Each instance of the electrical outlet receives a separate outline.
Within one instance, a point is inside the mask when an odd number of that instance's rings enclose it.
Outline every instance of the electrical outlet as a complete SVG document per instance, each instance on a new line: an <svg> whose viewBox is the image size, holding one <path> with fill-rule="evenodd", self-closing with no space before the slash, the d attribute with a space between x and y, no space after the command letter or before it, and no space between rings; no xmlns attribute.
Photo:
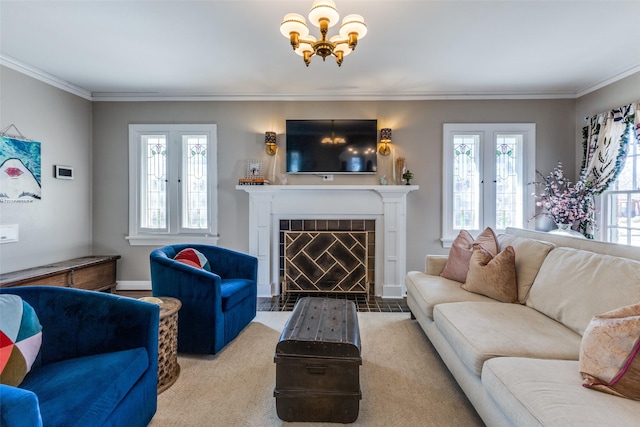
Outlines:
<svg viewBox="0 0 640 427"><path fill-rule="evenodd" d="M333 175L323 175L323 181L333 181Z"/></svg>

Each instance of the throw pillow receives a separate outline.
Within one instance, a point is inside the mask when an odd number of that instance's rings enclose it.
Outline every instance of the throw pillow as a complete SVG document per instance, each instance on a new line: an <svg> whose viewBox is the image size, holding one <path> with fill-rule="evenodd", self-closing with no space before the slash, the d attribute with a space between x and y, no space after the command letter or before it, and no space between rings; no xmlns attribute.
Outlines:
<svg viewBox="0 0 640 427"><path fill-rule="evenodd" d="M475 241L469 232L462 229L452 244L446 264L440 276L463 283L466 281L467 272L469 268L469 263L473 250L473 244L475 243L480 245L494 257L498 252L498 245L497 238L494 232L491 228L487 227L483 232L479 234Z"/></svg>
<svg viewBox="0 0 640 427"><path fill-rule="evenodd" d="M42 327L33 308L20 297L16 295L2 294L0 298L0 344L0 383L12 386L18 386L31 369L40 349L42 341Z"/></svg>
<svg viewBox="0 0 640 427"><path fill-rule="evenodd" d="M640 303L632 305L623 307L593 317L582 338L579 358L580 366L580 372L583 378L583 386L607 393L640 401Z"/></svg>
<svg viewBox="0 0 640 427"><path fill-rule="evenodd" d="M206 257L200 252L192 248L185 248L178 253L173 259L177 261L197 268L206 270L207 271L211 271L210 265Z"/></svg>
<svg viewBox="0 0 640 427"><path fill-rule="evenodd" d="M505 303L512 303L517 302L518 293L515 264L515 252L512 246L508 246L494 257L485 249L480 245L474 243L466 281L461 287L470 292L483 295Z"/></svg>

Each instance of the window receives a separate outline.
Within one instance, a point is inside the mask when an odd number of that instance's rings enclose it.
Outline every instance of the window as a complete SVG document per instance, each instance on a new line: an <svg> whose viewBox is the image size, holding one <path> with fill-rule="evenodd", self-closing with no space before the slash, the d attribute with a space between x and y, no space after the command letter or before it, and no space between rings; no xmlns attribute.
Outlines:
<svg viewBox="0 0 640 427"><path fill-rule="evenodd" d="M534 204L527 185L535 180L535 124L445 124L443 128L444 177L443 182L443 246L448 248L462 228L475 235L488 226L499 232L507 227L526 227L527 219L532 216Z"/></svg>
<svg viewBox="0 0 640 427"><path fill-rule="evenodd" d="M216 125L129 125L129 145L130 193L129 208L130 216L128 241L133 245L178 243L188 236L188 242L200 242L217 243L217 222Z"/></svg>
<svg viewBox="0 0 640 427"><path fill-rule="evenodd" d="M603 211L604 237L606 241L636 246L640 246L640 143L636 137L632 125L628 126L627 132L628 142L626 159L623 168L613 184L603 194Z"/></svg>

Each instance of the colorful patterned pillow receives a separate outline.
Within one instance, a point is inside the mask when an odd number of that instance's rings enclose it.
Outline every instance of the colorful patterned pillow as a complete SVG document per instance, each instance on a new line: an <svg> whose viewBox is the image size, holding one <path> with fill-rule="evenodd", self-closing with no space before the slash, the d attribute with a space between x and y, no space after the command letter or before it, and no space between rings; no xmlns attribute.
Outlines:
<svg viewBox="0 0 640 427"><path fill-rule="evenodd" d="M197 268L203 269L207 271L211 271L210 265L206 257L200 252L192 248L185 248L178 253L173 259L177 261Z"/></svg>
<svg viewBox="0 0 640 427"><path fill-rule="evenodd" d="M583 380L583 386L607 393L640 401L640 302L633 305L622 307L603 314L594 316L586 329L582 339L579 358L580 370Z"/></svg>
<svg viewBox="0 0 640 427"><path fill-rule="evenodd" d="M0 298L0 344L0 383L13 386L18 386L30 370L40 349L42 341L42 327L33 308L16 295L2 294Z"/></svg>

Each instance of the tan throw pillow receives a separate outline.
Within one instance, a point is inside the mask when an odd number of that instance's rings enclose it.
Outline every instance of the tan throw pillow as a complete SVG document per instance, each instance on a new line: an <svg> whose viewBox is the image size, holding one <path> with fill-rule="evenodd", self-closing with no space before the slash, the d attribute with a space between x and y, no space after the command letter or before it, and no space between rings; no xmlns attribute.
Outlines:
<svg viewBox="0 0 640 427"><path fill-rule="evenodd" d="M619 308L600 315L594 316L584 333L581 344L579 360L580 364L580 372L583 378L583 386L607 393L640 401L640 303L633 305Z"/></svg>
<svg viewBox="0 0 640 427"><path fill-rule="evenodd" d="M474 243L466 281L461 287L470 292L483 295L505 303L512 303L517 302L518 292L515 265L515 251L510 245L494 257L480 245Z"/></svg>
<svg viewBox="0 0 640 427"><path fill-rule="evenodd" d="M480 233L475 241L469 232L462 229L452 244L447 262L440 276L445 278L463 283L466 281L467 272L469 268L469 263L473 250L473 244L475 243L480 245L494 257L498 252L498 245L497 238L494 232L491 228L487 227L482 233Z"/></svg>

